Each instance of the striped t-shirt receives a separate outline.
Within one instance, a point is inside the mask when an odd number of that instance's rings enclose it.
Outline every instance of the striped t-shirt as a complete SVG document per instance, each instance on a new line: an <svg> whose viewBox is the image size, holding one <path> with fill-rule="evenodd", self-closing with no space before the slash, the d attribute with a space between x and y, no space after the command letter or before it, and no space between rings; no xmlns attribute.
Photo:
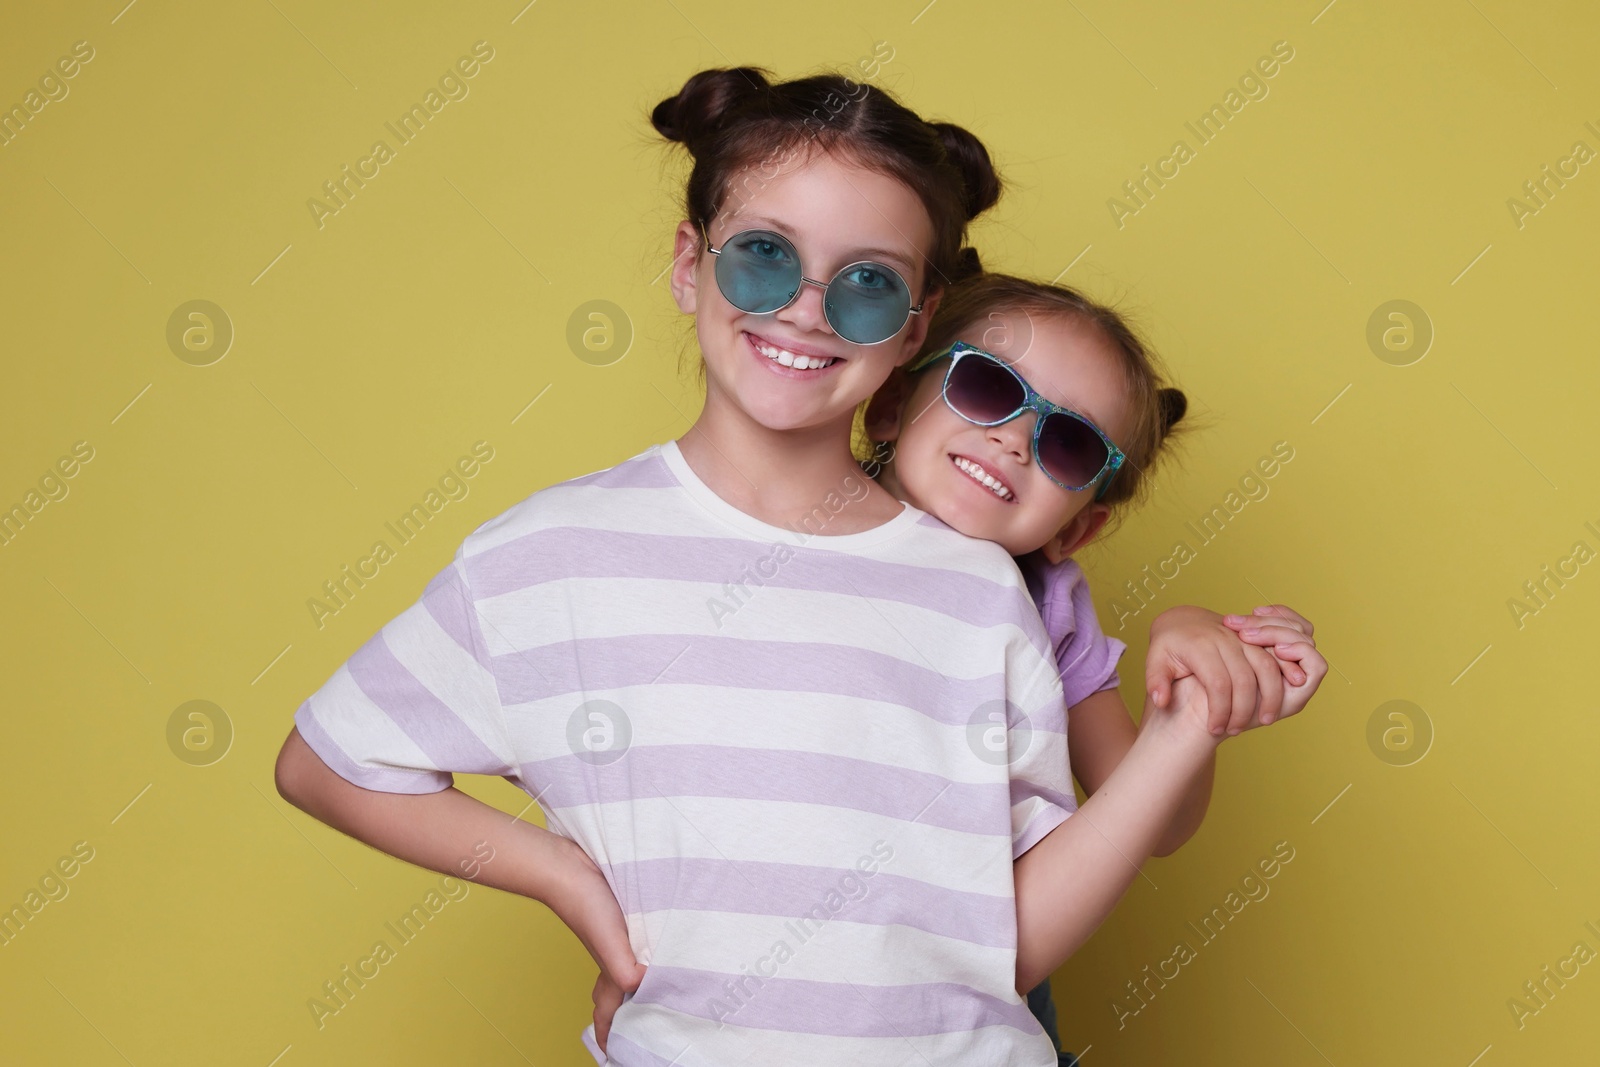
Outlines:
<svg viewBox="0 0 1600 1067"><path fill-rule="evenodd" d="M716 496L668 441L608 469L545 488L475 529L415 604L388 623L299 708L294 720L307 743L340 775L369 790L425 794L451 785L453 771L505 776L538 800L550 830L573 839L601 868L620 904L646 980L614 1016L609 1062L623 1066L996 1064L1047 1067L1057 1062L1049 1040L1014 989L1016 922L1011 862L1077 809L1068 772L1063 694L1050 643L1016 565L999 545L966 537L913 506L866 532L828 535L826 520L865 496L865 482L848 478L801 531L766 524Z"/></svg>

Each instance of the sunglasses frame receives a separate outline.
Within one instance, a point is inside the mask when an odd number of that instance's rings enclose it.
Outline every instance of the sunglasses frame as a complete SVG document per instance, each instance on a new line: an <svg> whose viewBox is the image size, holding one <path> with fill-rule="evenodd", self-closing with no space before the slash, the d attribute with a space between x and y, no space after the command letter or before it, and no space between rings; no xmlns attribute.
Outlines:
<svg viewBox="0 0 1600 1067"><path fill-rule="evenodd" d="M890 273L899 280L909 299L911 286L898 270L889 265L870 260L858 260L843 266L826 282L805 277L801 267L800 280L801 284L784 304L764 312L755 312L740 308L745 314L773 314L793 304L799 297L805 284L812 284L826 291L839 277L852 268L865 265ZM921 314L926 301L909 305L905 316L891 333L875 341L856 341L839 332L829 313L827 301L823 301L824 315L834 333L846 342L862 346L880 344L895 337L903 330L913 314ZM713 248L703 222L701 228L705 239L707 252L720 256L727 243L747 234L755 233L768 234L783 242L793 252L796 263L801 262L798 250L790 239L775 231L759 227L754 227L739 231L724 239L723 248ZM739 308L724 291L723 296L734 307ZM721 281L718 277L718 287L721 292Z"/></svg>
<svg viewBox="0 0 1600 1067"><path fill-rule="evenodd" d="M952 412L974 425L995 426L1012 420L1028 410L1034 411L1037 417L1032 437L1033 457L1040 468L1054 483L1071 492L1083 491L1105 476L1093 500L1100 501L1126 458L1126 454L1092 421L1080 413L1049 401L1036 391L1010 363L976 346L959 341L915 361L907 367L907 373L915 373L947 356L952 360L941 385L941 397ZM973 355L984 358L1005 368L1023 387L1024 402L1007 416L990 422L984 422L971 418L956 407L948 396L949 384L956 366L962 358ZM1064 414L1088 426L1106 444L1107 460L1087 482L1080 486L1067 485L1052 474L1044 465L1039 446L1045 420L1049 414Z"/></svg>

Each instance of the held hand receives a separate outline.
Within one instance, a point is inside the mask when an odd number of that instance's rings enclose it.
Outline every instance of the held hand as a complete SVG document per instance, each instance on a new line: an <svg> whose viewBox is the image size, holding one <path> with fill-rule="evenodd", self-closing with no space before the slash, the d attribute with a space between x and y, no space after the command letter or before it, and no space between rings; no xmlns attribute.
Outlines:
<svg viewBox="0 0 1600 1067"><path fill-rule="evenodd" d="M1257 606L1250 616L1230 615L1224 617L1223 623L1240 634L1240 641L1270 648L1280 664L1286 686L1283 707L1273 719L1262 715L1261 724L1294 714L1305 707L1327 673L1328 663L1315 647L1314 626L1311 621L1284 605Z"/></svg>
<svg viewBox="0 0 1600 1067"><path fill-rule="evenodd" d="M579 846L563 837L557 881L560 888L545 902L579 939L601 970L594 988L596 1038L603 1052L613 1015L625 994L637 990L646 969L635 958L629 939L625 920L610 887L598 866Z"/></svg>
<svg viewBox="0 0 1600 1067"><path fill-rule="evenodd" d="M1192 744L1212 751L1226 739L1211 729L1212 706L1209 694L1202 681L1192 673L1174 679L1168 688L1168 699L1165 705L1157 705L1153 696L1147 697L1143 716L1140 721L1140 737L1152 733L1160 734L1185 746Z"/></svg>
<svg viewBox="0 0 1600 1067"><path fill-rule="evenodd" d="M1184 605L1165 611L1152 622L1150 647L1146 663L1146 689L1155 707L1166 708L1173 697L1173 687L1179 679L1193 677L1205 691L1208 729L1214 736L1235 735L1257 722L1269 722L1283 714L1285 681L1277 656L1269 649L1243 642L1224 621L1224 617L1200 607Z"/></svg>

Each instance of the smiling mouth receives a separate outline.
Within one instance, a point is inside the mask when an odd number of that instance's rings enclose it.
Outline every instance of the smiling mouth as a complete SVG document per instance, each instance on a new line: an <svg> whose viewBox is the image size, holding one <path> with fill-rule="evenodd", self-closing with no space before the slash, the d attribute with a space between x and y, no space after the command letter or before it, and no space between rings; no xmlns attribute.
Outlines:
<svg viewBox="0 0 1600 1067"><path fill-rule="evenodd" d="M987 489L998 498L1007 502L1015 502L1014 494L1008 485L988 472L979 464L963 456L951 454L952 464L978 484Z"/></svg>
<svg viewBox="0 0 1600 1067"><path fill-rule="evenodd" d="M819 357L796 353L765 341L752 334L747 334L753 348L760 354L775 363L797 370L819 370L824 369L842 361L836 357Z"/></svg>

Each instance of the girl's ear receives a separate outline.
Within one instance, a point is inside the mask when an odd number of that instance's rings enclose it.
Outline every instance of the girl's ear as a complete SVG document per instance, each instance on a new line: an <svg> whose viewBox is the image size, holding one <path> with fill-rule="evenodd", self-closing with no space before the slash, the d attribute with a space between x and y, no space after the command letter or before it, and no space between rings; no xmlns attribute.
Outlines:
<svg viewBox="0 0 1600 1067"><path fill-rule="evenodd" d="M1071 519L1041 550L1052 565L1060 563L1091 542L1104 526L1110 515L1110 506L1099 503L1091 503Z"/></svg>
<svg viewBox="0 0 1600 1067"><path fill-rule="evenodd" d="M676 230L674 246L674 258L671 265L670 286L673 296L681 311L688 315L697 312L698 296L697 268L699 263L700 237L699 231L690 220L682 220Z"/></svg>
<svg viewBox="0 0 1600 1067"><path fill-rule="evenodd" d="M914 385L913 379L898 365L869 400L863 416L863 427L871 441L896 441L900 432L901 415Z"/></svg>

